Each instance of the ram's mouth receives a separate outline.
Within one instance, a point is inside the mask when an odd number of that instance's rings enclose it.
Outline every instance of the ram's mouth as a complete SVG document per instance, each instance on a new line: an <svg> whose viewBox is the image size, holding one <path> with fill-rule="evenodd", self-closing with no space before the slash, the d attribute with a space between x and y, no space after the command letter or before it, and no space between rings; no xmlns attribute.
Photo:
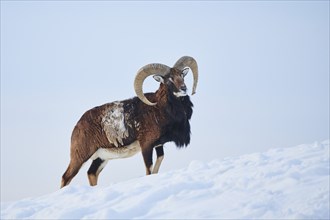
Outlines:
<svg viewBox="0 0 330 220"><path fill-rule="evenodd" d="M187 92L182 90L178 91L180 92L173 92L173 93L176 97L180 97L187 96Z"/></svg>

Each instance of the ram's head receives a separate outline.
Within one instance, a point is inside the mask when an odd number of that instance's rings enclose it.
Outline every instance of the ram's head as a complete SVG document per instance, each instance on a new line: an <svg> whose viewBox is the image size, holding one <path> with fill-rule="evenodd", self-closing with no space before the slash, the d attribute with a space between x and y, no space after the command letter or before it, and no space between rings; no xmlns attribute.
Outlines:
<svg viewBox="0 0 330 220"><path fill-rule="evenodd" d="M187 88L184 82L184 78L188 72L190 67L191 71L192 69L193 77L194 81L192 91L192 95L195 94L198 80L198 68L197 63L194 58L188 56L184 56L177 61L172 68L168 67L167 65L156 63L146 65L139 70L135 78L134 84L134 88L138 98L146 104L152 106L158 103L153 103L148 100L145 96L143 92L143 83L145 79L149 76L153 75L154 79L159 82L163 84L168 86L169 90L177 97L186 96L187 94Z"/></svg>

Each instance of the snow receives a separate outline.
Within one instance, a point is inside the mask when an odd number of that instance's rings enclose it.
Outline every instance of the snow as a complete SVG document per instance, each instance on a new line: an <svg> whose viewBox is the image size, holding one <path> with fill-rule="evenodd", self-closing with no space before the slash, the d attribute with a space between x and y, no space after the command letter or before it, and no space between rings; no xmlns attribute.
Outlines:
<svg viewBox="0 0 330 220"><path fill-rule="evenodd" d="M199 161L192 161L186 168L160 174L142 177L123 182L110 184L106 187L94 187L78 185L71 185L48 195L35 198L29 198L14 202L1 204L1 219L130 219L134 218L151 219L155 218L162 219L205 219L209 218L226 219L329 219L329 140L320 143L306 144L288 148L271 149L267 152L255 153L246 155L215 160L207 163Z"/></svg>

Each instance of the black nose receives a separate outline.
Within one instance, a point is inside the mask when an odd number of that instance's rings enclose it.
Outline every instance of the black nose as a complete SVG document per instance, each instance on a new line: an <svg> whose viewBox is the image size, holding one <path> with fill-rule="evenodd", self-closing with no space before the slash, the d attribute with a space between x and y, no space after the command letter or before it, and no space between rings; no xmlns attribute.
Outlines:
<svg viewBox="0 0 330 220"><path fill-rule="evenodd" d="M186 92L187 88L186 85L182 85L181 88L182 91Z"/></svg>

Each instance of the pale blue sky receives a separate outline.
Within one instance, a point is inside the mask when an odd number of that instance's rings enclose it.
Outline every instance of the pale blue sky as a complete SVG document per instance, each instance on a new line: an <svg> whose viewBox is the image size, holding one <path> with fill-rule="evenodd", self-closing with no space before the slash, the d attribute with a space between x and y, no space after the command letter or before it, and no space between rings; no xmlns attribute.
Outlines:
<svg viewBox="0 0 330 220"><path fill-rule="evenodd" d="M59 189L61 177L69 162L69 148L71 132L75 124L85 111L97 105L134 96L133 81L137 70L145 64L159 62L171 66L183 55L193 56L199 64L200 79L196 94L191 98L195 106L191 123L192 129L192 140L187 149L177 150L172 143L165 146L165 157L160 172L184 167L193 160L209 160L264 150L275 147L285 147L329 139L329 1L208 1L159 2L69 1L1 1L1 201L9 201L52 192ZM142 156L139 154L129 159L110 161L99 177L100 185L107 186L112 183L142 176L145 172ZM89 165L85 165L71 184L88 184L86 173ZM145 86L146 91L157 90L158 84L150 79ZM191 90L191 75L188 75L187 84Z"/></svg>

